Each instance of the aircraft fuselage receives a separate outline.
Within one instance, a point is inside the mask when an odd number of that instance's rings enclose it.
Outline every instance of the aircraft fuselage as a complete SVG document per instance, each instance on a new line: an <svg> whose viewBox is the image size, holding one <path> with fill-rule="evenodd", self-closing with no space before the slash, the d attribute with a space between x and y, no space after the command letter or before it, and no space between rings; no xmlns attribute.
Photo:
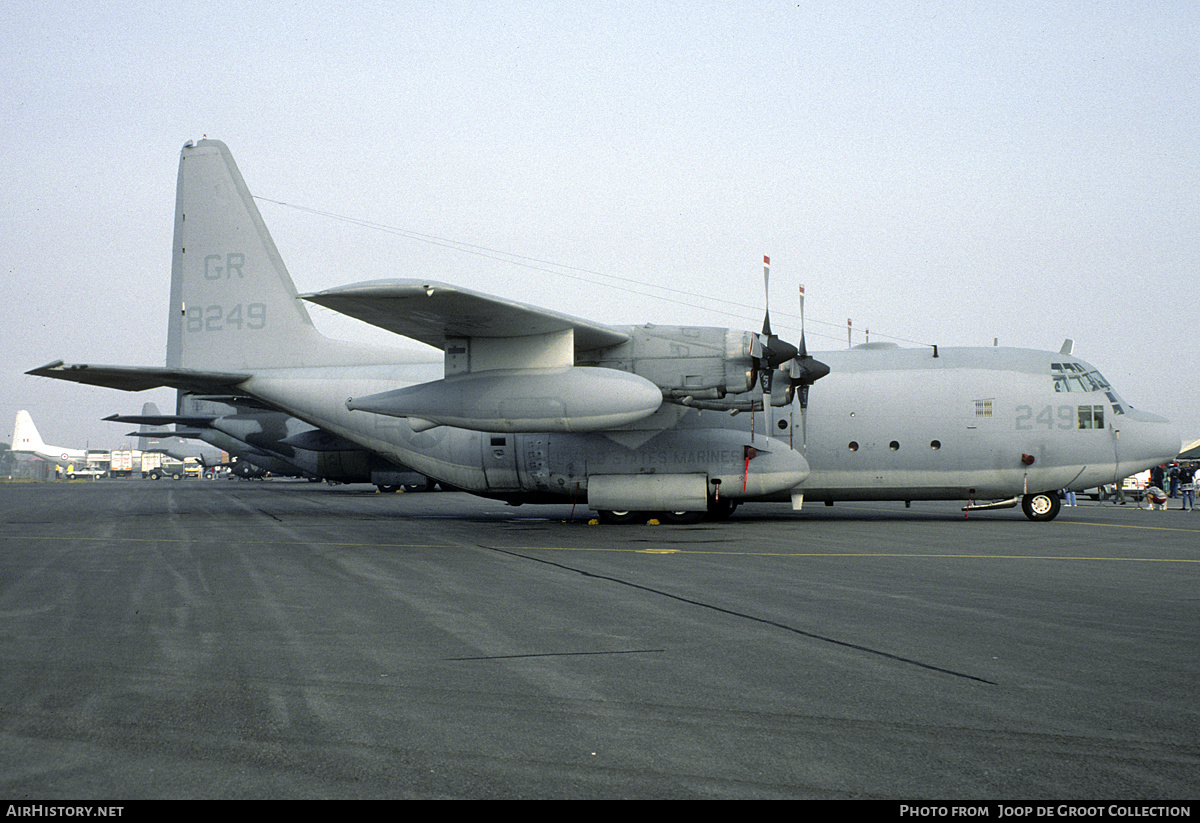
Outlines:
<svg viewBox="0 0 1200 823"><path fill-rule="evenodd" d="M808 500L890 500L995 498L1068 487L1084 488L1114 481L1159 462L1178 446L1178 436L1165 420L1129 408L1091 366L1071 356L1030 350L981 348L903 349L888 347L818 353L831 371L813 390L804 444L798 409L791 405L776 410L769 435L762 415L701 410L670 403L642 422L597 433L488 433L443 426L415 432L406 419L346 409L344 399L384 391L437 376L426 366L262 370L244 385L247 392L310 422L457 488L518 501L583 498L593 476L703 476L707 492L731 499L786 499L799 492ZM747 460L746 445L756 453Z"/></svg>

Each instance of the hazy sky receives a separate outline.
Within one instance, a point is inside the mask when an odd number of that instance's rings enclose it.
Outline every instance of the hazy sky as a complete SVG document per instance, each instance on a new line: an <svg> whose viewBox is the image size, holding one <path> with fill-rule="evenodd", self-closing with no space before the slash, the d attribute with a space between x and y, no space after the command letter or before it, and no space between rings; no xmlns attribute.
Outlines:
<svg viewBox="0 0 1200 823"><path fill-rule="evenodd" d="M1187 439L1200 438L1200 339L1196 327L1200 264L1200 8L1190 2L837 3L715 2L359 2L351 7L299 2L101 4L11 1L0 9L4 177L0 198L0 253L8 286L0 306L0 426L28 408L48 443L115 448L129 427L99 421L112 412L137 413L147 398L171 408L172 392L130 394L23 376L48 361L163 365L178 150L204 134L229 144L301 292L387 276L437 279L609 323L686 323L756 328L761 322L761 256L771 255L774 330L795 337L795 285L806 284L809 348L844 348L846 318L878 339L950 345L1007 345L1056 350L1068 336L1132 404L1179 420ZM380 340L378 332L315 309L317 325L338 336Z"/></svg>

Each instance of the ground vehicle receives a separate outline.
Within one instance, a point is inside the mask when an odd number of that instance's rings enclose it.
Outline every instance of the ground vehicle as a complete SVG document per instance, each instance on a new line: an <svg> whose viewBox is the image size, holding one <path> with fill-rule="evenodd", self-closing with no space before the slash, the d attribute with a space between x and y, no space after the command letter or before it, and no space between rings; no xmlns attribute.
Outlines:
<svg viewBox="0 0 1200 823"><path fill-rule="evenodd" d="M133 450L115 450L111 452L110 467L110 475L113 477L128 477L132 475L133 471L133 460L134 454Z"/></svg>
<svg viewBox="0 0 1200 823"><path fill-rule="evenodd" d="M107 473L102 469L93 465L86 465L77 467L73 464L69 464L63 473L68 480L83 479L97 479L104 478Z"/></svg>
<svg viewBox="0 0 1200 823"><path fill-rule="evenodd" d="M174 479L181 479L186 476L198 476L199 470L199 463L194 464L194 471L189 474L188 467L184 462L162 453L147 453L143 454L142 472L144 477L149 477L156 480L161 479L165 476Z"/></svg>
<svg viewBox="0 0 1200 823"><path fill-rule="evenodd" d="M148 452L143 452L141 463L141 476L144 478L150 477L156 470L161 471L161 467L163 454L158 452Z"/></svg>
<svg viewBox="0 0 1200 823"><path fill-rule="evenodd" d="M1145 489L1149 484L1149 471L1146 470L1122 479L1122 486L1125 497L1129 500L1139 501L1143 498ZM1115 484L1106 484L1097 488L1088 489L1085 493L1091 500L1108 500L1116 498L1116 489Z"/></svg>

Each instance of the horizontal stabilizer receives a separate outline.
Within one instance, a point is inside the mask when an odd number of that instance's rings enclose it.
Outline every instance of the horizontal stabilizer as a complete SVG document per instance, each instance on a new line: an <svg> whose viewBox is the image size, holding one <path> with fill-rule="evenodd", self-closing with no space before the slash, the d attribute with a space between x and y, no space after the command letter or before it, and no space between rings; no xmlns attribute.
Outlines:
<svg viewBox="0 0 1200 823"><path fill-rule="evenodd" d="M465 338L511 338L558 334L569 330L574 332L574 347L577 352L593 351L621 344L629 339L628 334L601 324L437 282L395 279L359 283L301 296L306 300L395 333L444 350L447 341Z"/></svg>
<svg viewBox="0 0 1200 823"><path fill-rule="evenodd" d="M203 430L195 429L177 429L169 433L171 437L187 440L192 439L203 439L207 432Z"/></svg>
<svg viewBox="0 0 1200 823"><path fill-rule="evenodd" d="M85 364L67 364L59 360L31 370L27 374L134 392L163 387L209 393L234 393L239 384L250 378L251 374L228 372L215 372L159 367L131 367Z"/></svg>
<svg viewBox="0 0 1200 823"><path fill-rule="evenodd" d="M142 425L163 426L172 424L204 428L209 427L215 418L211 416L150 415L126 415L114 414L102 419L107 422L118 422Z"/></svg>
<svg viewBox="0 0 1200 823"><path fill-rule="evenodd" d="M123 436L130 437L134 437L145 438L146 440L199 439L203 438L204 432L197 430L176 430L161 432L148 432L136 430L127 433ZM163 448L145 449L151 451L163 451Z"/></svg>

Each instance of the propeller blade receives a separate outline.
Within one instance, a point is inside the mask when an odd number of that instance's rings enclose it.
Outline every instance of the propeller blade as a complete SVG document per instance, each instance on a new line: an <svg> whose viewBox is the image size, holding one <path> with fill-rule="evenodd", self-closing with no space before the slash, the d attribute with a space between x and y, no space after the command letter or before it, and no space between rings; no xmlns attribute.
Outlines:
<svg viewBox="0 0 1200 823"><path fill-rule="evenodd" d="M772 335L769 318L769 257L764 255L763 259L764 269L764 293L765 297L764 302L765 310L762 334L769 339Z"/></svg>
<svg viewBox="0 0 1200 823"><path fill-rule="evenodd" d="M807 445L807 412L809 385L802 385L800 388L800 407L802 435L802 448L804 453L806 453Z"/></svg>
<svg viewBox="0 0 1200 823"><path fill-rule="evenodd" d="M800 326L801 329L800 344L798 352L800 358L802 359L807 356L804 327L804 298L805 296L804 285L800 283L799 290Z"/></svg>
<svg viewBox="0 0 1200 823"><path fill-rule="evenodd" d="M762 371L760 381L760 385L762 396L765 436L768 443L771 433L773 421L772 406L772 384L773 370L769 367Z"/></svg>

